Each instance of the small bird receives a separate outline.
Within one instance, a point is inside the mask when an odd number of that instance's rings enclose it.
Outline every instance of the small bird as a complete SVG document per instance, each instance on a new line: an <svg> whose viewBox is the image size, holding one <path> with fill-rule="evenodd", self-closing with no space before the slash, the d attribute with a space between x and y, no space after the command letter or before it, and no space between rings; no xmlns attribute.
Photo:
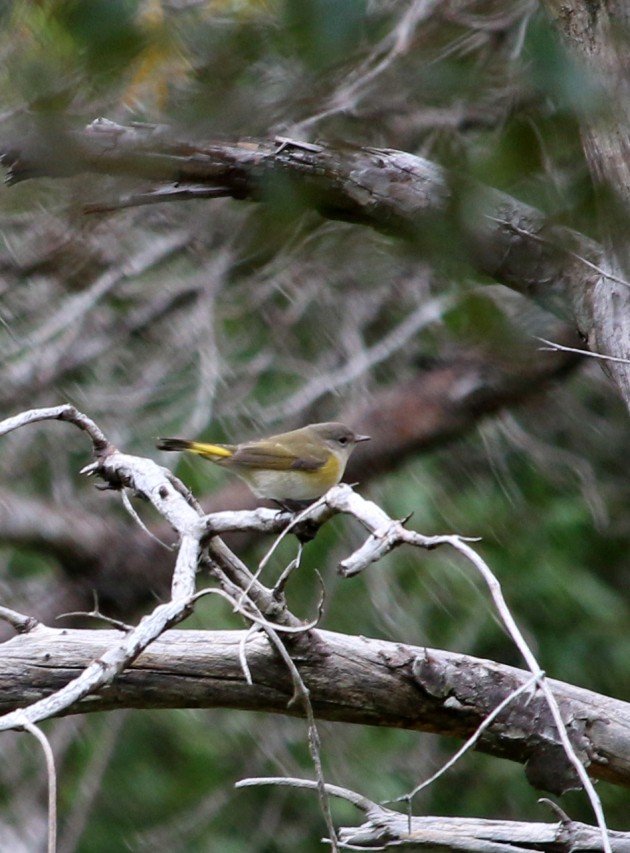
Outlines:
<svg viewBox="0 0 630 853"><path fill-rule="evenodd" d="M244 480L257 497L274 500L279 503L311 501L321 496L341 479L349 457L357 443L368 440L369 436L356 434L342 423L330 422L309 425L296 430L238 444L210 444L174 438L159 438L156 445L158 449L169 451L190 451L232 471Z"/></svg>

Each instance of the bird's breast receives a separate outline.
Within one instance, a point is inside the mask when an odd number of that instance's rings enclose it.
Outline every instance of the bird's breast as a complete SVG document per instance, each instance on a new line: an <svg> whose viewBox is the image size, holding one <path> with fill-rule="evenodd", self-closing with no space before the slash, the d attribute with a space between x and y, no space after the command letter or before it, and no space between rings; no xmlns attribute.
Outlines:
<svg viewBox="0 0 630 853"><path fill-rule="evenodd" d="M304 501L318 498L339 481L343 472L343 465L333 453L322 467L314 471L296 470L249 469L238 472L241 477L247 481L251 488L258 497L270 499Z"/></svg>

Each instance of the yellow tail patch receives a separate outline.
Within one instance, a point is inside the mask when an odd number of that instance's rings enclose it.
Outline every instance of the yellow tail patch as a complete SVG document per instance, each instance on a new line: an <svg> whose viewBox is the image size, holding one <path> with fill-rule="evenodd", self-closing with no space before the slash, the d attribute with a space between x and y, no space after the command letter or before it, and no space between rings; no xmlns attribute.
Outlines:
<svg viewBox="0 0 630 853"><path fill-rule="evenodd" d="M233 456L233 451L219 445L207 444L199 442L190 442L187 448L190 451L203 456L226 458Z"/></svg>

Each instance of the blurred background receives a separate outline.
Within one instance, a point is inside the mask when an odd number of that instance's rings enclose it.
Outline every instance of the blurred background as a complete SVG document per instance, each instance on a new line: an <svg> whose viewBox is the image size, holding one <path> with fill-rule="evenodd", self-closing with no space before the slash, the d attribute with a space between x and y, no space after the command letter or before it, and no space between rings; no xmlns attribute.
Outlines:
<svg viewBox="0 0 630 853"><path fill-rule="evenodd" d="M289 187L275 187L265 205L223 200L188 201L86 215L84 205L107 202L144 187L139 180L88 176L28 181L0 192L0 409L5 417L28 408L71 402L92 417L120 449L172 465L208 510L252 505L247 491L214 466L159 453L153 446L158 434L232 441L339 417L375 439L357 452L347 478L394 517L412 516L415 530L482 536L481 551L499 578L514 614L548 675L630 701L629 431L626 410L597 362L541 351L536 335L575 344L562 322L493 281L479 279L443 222L418 246L359 226L323 220ZM168 124L182 140L279 136L402 149L503 190L591 237L600 238L593 189L580 146L578 116L600 108L583 73L569 62L536 2L369 2L365 0L216 0L19 0L2 4L0 23L1 138L18 144L25 127L53 124L78 129L100 115L115 121ZM114 712L47 723L60 767L60 850L316 851L326 830L314 795L285 789L233 790L234 782L251 775L313 776L303 721L227 711ZM90 458L83 435L53 421L10 434L0 444L0 593L3 603L54 624L59 612L91 608L95 588L104 613L136 621L167 593L173 559L137 526L114 493L100 493L77 472ZM347 519L335 519L308 546L287 593L296 614L312 619L319 598L318 569L327 587L323 628L457 651L520 666L473 570L444 551L422 554L400 550L356 579L340 580L335 565L361 541L361 531ZM409 732L321 723L325 778L377 800L398 797L437 769L459 746L455 741ZM473 753L416 799L416 813L551 821L518 765ZM39 850L46 820L44 762L26 738L4 734L2 743L0 835L3 849ZM205 598L184 628L241 628L225 604ZM609 826L627 830L628 793L600 784ZM231 542L251 567L267 551L270 539ZM585 796L573 792L560 803L571 818L593 822ZM296 550L286 541L265 574L270 584ZM172 535L148 507L136 505L145 523L162 538ZM360 820L349 804L333 804L337 823Z"/></svg>

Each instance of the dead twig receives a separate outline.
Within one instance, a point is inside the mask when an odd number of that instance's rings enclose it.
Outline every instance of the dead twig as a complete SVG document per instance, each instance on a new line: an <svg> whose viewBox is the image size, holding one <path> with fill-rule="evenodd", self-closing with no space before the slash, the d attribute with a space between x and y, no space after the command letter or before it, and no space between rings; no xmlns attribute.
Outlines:
<svg viewBox="0 0 630 853"><path fill-rule="evenodd" d="M619 363L630 364L630 359L612 356L577 348L570 347L553 342L541 337L535 338L548 346L538 348L542 351L557 351L573 353L592 358Z"/></svg>
<svg viewBox="0 0 630 853"><path fill-rule="evenodd" d="M433 848L474 853L531 853L532 849L553 853L561 846L577 853L602 850L599 828L570 820L563 814L558 823L543 823L428 816L414 816L409 820L406 814L387 809L351 790L327 783L326 788L329 795L349 802L366 815L367 821L358 827L342 827L339 831L339 848L366 851L406 848L413 850ZM270 785L310 790L317 790L317 781L288 777L261 777L242 779L234 786L238 789L255 786ZM612 853L626 853L630 840L630 833L610 831L610 840Z"/></svg>
<svg viewBox="0 0 630 853"><path fill-rule="evenodd" d="M369 539L352 555L340 562L340 571L345 576L354 575L399 545L407 544L423 548L430 548L445 544L460 552L480 573L487 585L498 613L510 636L519 650L543 694L557 728L558 734L568 760L573 767L589 799L602 835L603 850L607 853L611 852L606 822L600 799L584 766L577 755L571 742L557 702L537 661L511 613L503 596L500 583L481 556L469 544L465 537L454 535L430 537L405 529L402 522L391 519L375 504L360 497L348 486L343 484L332 488L325 497L329 506L355 516L371 533Z"/></svg>
<svg viewBox="0 0 630 853"><path fill-rule="evenodd" d="M35 725L25 717L20 725L36 738L40 744L44 753L46 763L48 783L48 836L47 847L48 853L55 853L56 849L57 829L57 781L54 758L51 746L47 738L40 728Z"/></svg>

